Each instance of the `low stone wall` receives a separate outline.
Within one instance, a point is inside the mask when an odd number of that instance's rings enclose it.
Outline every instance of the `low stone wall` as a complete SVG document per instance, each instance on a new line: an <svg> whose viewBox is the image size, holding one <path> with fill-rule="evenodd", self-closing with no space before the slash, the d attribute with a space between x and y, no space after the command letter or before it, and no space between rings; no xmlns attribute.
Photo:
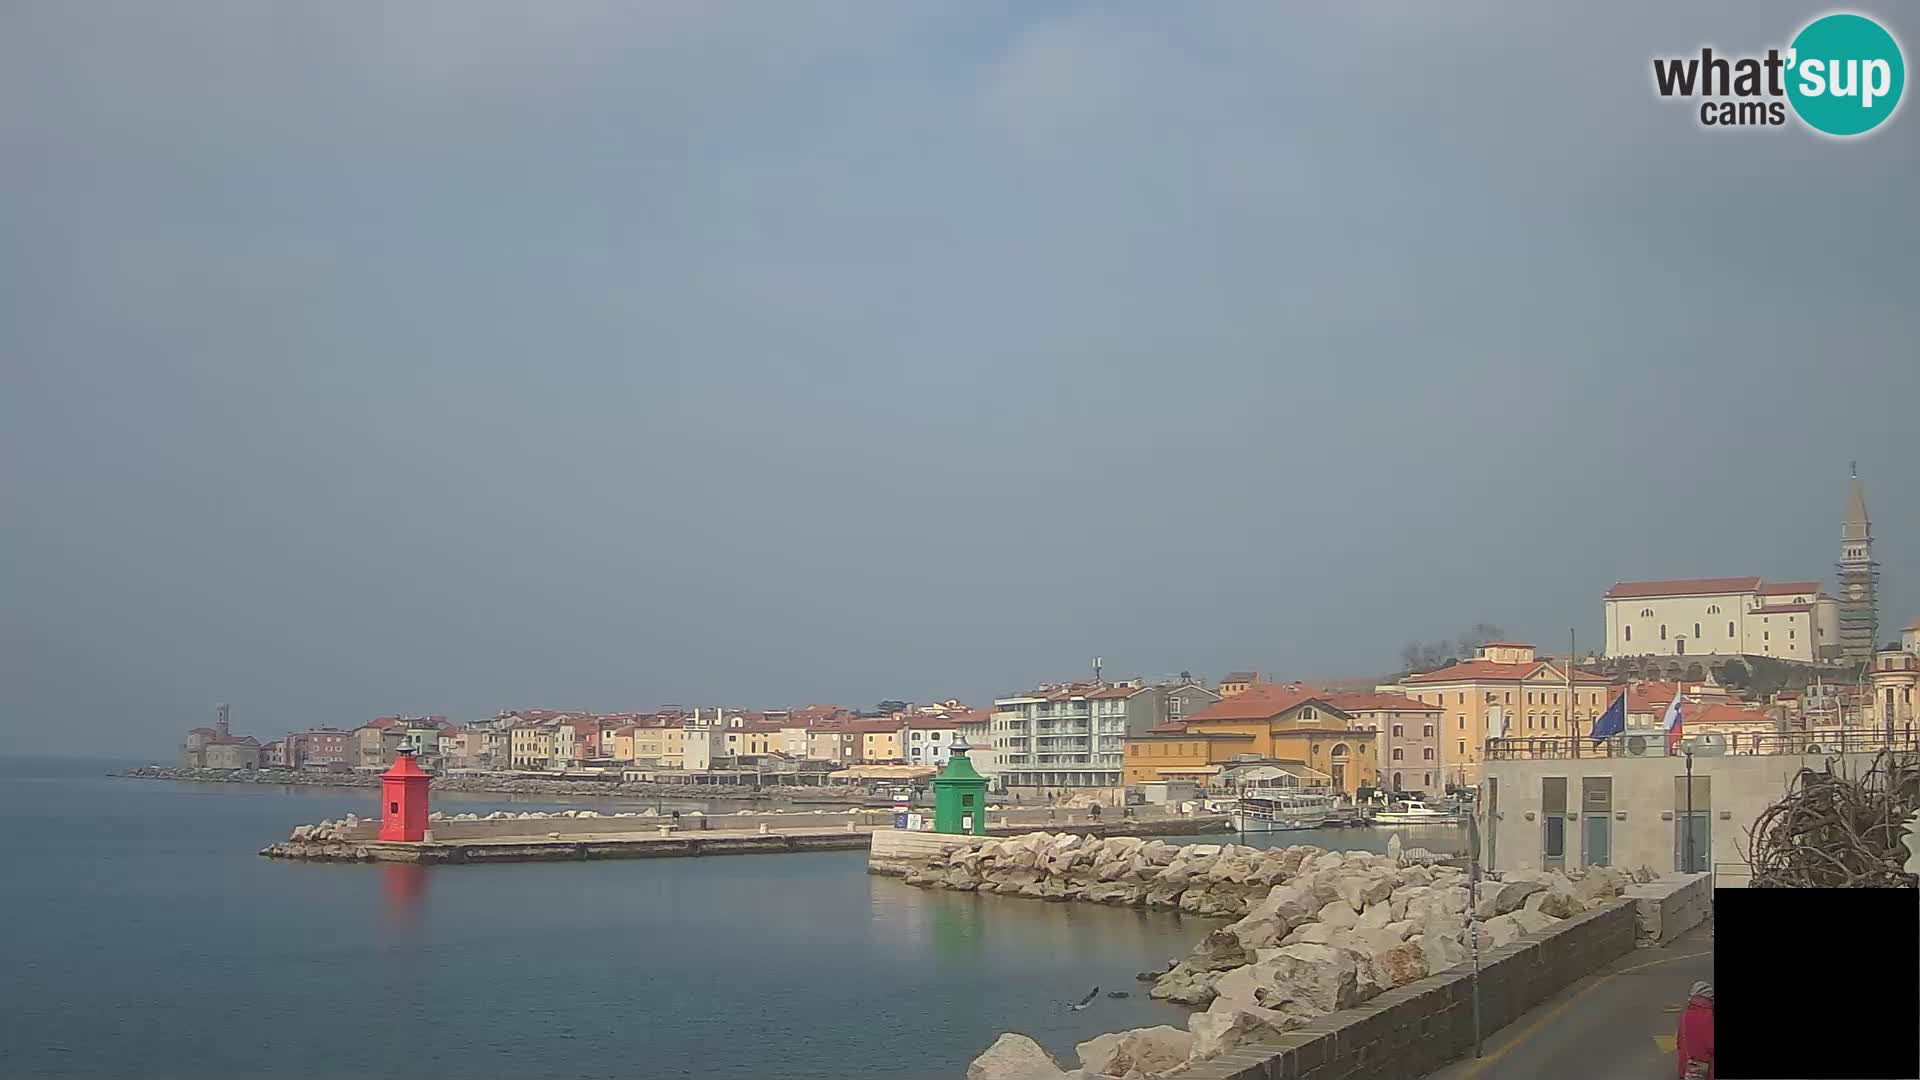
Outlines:
<svg viewBox="0 0 1920 1080"><path fill-rule="evenodd" d="M1182 1080L1333 1080L1364 1076L1374 1080L1414 1080L1472 1052L1474 973L1460 966L1384 992L1361 1005L1327 1015L1272 1040L1238 1045L1213 1058L1164 1075ZM1562 921L1548 929L1482 953L1478 981L1482 1036L1498 1030L1567 986L1635 948L1635 904L1624 899Z"/></svg>
<svg viewBox="0 0 1920 1080"><path fill-rule="evenodd" d="M1623 895L1633 901L1636 912L1639 944L1644 947L1663 945L1708 919L1712 911L1712 876L1705 873L1671 875L1650 882L1631 884Z"/></svg>

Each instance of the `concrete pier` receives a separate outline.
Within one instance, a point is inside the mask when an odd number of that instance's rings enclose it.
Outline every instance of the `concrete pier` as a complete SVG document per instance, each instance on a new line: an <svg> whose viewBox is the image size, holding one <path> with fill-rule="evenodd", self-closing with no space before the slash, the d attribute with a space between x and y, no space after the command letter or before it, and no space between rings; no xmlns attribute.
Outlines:
<svg viewBox="0 0 1920 1080"><path fill-rule="evenodd" d="M850 816L836 824L808 823L813 827L776 829L759 814L749 819L722 817L684 820L677 828L660 819L571 818L437 824L429 839L417 842L379 841L368 822L315 837L296 828L295 837L261 849L261 856L311 861L443 864L655 858L737 854L764 854L832 850L868 850L880 836L889 844L927 838L938 845L942 834L896 830ZM1094 836L1131 835L1142 836L1224 832L1231 826L1223 814L1055 826L1051 831ZM988 835L1011 836L1033 831L1032 825L990 825ZM451 826L495 826L479 836L476 829ZM751 821L752 828L727 827ZM779 823L794 825L792 816Z"/></svg>

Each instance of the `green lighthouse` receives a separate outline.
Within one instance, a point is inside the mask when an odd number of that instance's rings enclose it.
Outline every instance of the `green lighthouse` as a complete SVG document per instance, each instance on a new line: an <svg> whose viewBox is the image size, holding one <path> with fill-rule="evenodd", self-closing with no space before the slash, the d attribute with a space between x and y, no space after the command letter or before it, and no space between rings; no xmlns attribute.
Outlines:
<svg viewBox="0 0 1920 1080"><path fill-rule="evenodd" d="M938 833L986 835L986 779L976 772L967 756L968 747L963 743L954 743L949 750L949 759L942 773L931 780L935 797L934 831Z"/></svg>

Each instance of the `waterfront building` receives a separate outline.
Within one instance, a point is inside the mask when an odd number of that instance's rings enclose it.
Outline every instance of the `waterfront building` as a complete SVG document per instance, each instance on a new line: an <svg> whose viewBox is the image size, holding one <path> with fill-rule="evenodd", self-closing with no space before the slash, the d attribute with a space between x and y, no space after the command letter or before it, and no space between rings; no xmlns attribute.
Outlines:
<svg viewBox="0 0 1920 1080"><path fill-rule="evenodd" d="M685 727L678 716L656 716L642 721L635 726L634 735L633 760L636 765L646 765L663 769L683 769L687 740Z"/></svg>
<svg viewBox="0 0 1920 1080"><path fill-rule="evenodd" d="M1375 731L1354 726L1354 716L1331 703L1332 694L1298 684L1257 683L1240 693L1211 704L1177 721L1169 721L1128 741L1129 782L1160 780L1208 780L1224 771L1228 762L1245 761L1296 763L1326 778L1332 789L1349 795L1378 784Z"/></svg>
<svg viewBox="0 0 1920 1080"><path fill-rule="evenodd" d="M1658 873L1688 870L1714 873L1716 887L1744 887L1747 873L1744 846L1760 813L1779 799L1801 769L1833 767L1859 776L1872 767L1874 755L1888 745L1882 734L1856 729L1805 733L1742 735L1745 752L1725 752L1693 733L1690 788L1686 756L1666 754L1664 738L1626 738L1584 748L1580 757L1569 756L1564 747L1536 739L1490 739L1477 806L1483 867L1491 871L1562 870L1585 866L1651 867ZM1906 753L1917 749L1912 736L1901 733L1893 745ZM1713 721L1689 714L1684 730L1710 727ZM1711 704L1705 712L1738 707Z"/></svg>
<svg viewBox="0 0 1920 1080"><path fill-rule="evenodd" d="M961 741L960 722L965 713L944 714L909 714L901 722L900 738L908 764L919 765L944 766L949 759L953 745Z"/></svg>
<svg viewBox="0 0 1920 1080"><path fill-rule="evenodd" d="M354 733L336 728L311 728L306 731L291 733L283 740L286 745L286 755L290 768L326 768L334 766L351 767L355 762Z"/></svg>
<svg viewBox="0 0 1920 1080"><path fill-rule="evenodd" d="M763 721L749 723L745 722L740 726L727 729L725 735L725 752L728 757L759 756L775 753L777 747L784 744L781 725L777 723L769 724Z"/></svg>
<svg viewBox="0 0 1920 1080"><path fill-rule="evenodd" d="M639 725L628 723L612 729L610 736L611 755L614 761L630 765L634 760L634 735Z"/></svg>
<svg viewBox="0 0 1920 1080"><path fill-rule="evenodd" d="M854 720L847 727L857 738L855 745L858 763L897 763L903 761L900 722L890 717Z"/></svg>
<svg viewBox="0 0 1920 1080"><path fill-rule="evenodd" d="M1126 742L1164 723L1189 716L1220 700L1220 696L1187 676L1151 685L1142 680L1048 684L1028 693L996 699L988 728L995 769L1007 790L1025 788L1045 791L1082 788L1116 789L1123 783Z"/></svg>
<svg viewBox="0 0 1920 1080"><path fill-rule="evenodd" d="M810 730L807 757L811 760L829 762L840 765L851 765L859 762L861 735L850 728L853 721L845 719L821 720Z"/></svg>
<svg viewBox="0 0 1920 1080"><path fill-rule="evenodd" d="M1401 694L1374 692L1327 692L1327 703L1351 716L1350 728L1375 732L1374 750L1381 786L1390 790L1439 793L1445 784L1440 753L1441 738L1439 732L1442 709L1437 705Z"/></svg>
<svg viewBox="0 0 1920 1080"><path fill-rule="evenodd" d="M547 769L554 757L555 734L552 720L525 720L510 729L510 766L515 769Z"/></svg>
<svg viewBox="0 0 1920 1080"><path fill-rule="evenodd" d="M261 763L261 747L253 736L224 736L212 738L201 751L200 767L219 770L248 770L260 768Z"/></svg>
<svg viewBox="0 0 1920 1080"><path fill-rule="evenodd" d="M1605 594L1606 654L1609 658L1642 656L1709 657L1748 655L1811 663L1840 656L1842 604L1823 592L1817 581L1769 583L1757 576L1615 583Z"/></svg>
<svg viewBox="0 0 1920 1080"><path fill-rule="evenodd" d="M364 769L382 769L391 764L396 753L407 744L407 731L404 719L397 716L382 716L358 728L353 731L356 768Z"/></svg>
<svg viewBox="0 0 1920 1080"><path fill-rule="evenodd" d="M695 708L692 715L681 724L684 732L683 769L690 771L704 772L711 770L727 757L725 717L721 709L703 717L701 709Z"/></svg>
<svg viewBox="0 0 1920 1080"><path fill-rule="evenodd" d="M1566 665L1538 658L1534 645L1515 642L1496 642L1477 647L1475 657L1434 671L1406 676L1398 682L1377 687L1381 692L1398 693L1440 707L1438 755L1447 785L1470 786L1479 780L1486 738L1497 736L1570 736L1582 731L1609 704L1608 678L1574 670L1570 695Z"/></svg>
<svg viewBox="0 0 1920 1080"><path fill-rule="evenodd" d="M955 719L958 736L968 748L969 761L978 773L986 779L990 790L1004 791L998 754L994 749L992 736L993 716L992 709L969 709Z"/></svg>

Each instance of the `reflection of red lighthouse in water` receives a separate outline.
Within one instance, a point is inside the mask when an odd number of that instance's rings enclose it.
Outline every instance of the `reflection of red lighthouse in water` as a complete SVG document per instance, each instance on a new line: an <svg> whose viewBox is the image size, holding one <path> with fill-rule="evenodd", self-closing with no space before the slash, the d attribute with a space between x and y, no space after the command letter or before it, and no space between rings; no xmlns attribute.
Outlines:
<svg viewBox="0 0 1920 1080"><path fill-rule="evenodd" d="M388 913L396 923L405 924L413 919L424 901L428 883L429 867L413 863L386 863L382 868Z"/></svg>
<svg viewBox="0 0 1920 1080"><path fill-rule="evenodd" d="M387 772L382 775L382 822L378 837L382 841L418 842L424 839L427 830L429 810L428 787L432 776L419 768L410 751L401 751Z"/></svg>

